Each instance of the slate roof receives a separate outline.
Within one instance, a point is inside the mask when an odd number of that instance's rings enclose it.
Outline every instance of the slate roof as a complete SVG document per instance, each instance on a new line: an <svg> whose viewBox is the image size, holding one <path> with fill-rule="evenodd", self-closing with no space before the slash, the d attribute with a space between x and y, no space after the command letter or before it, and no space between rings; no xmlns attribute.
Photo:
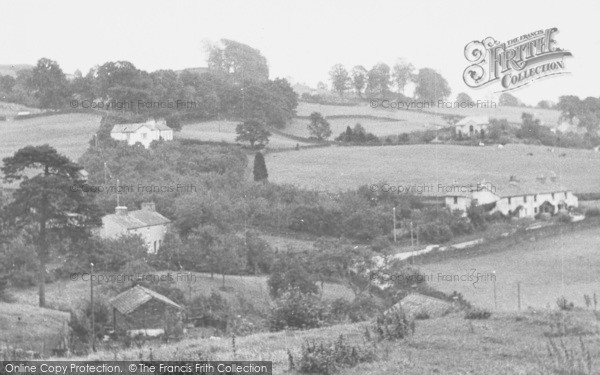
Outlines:
<svg viewBox="0 0 600 375"><path fill-rule="evenodd" d="M509 197L540 194L572 191L571 190L557 181L553 181L547 177L545 181L541 181L537 179L522 180L512 183L508 181L499 184L486 182L481 184L489 187L488 190L499 197ZM454 197L454 196L463 197L471 197L471 192L464 192L456 190L446 193L445 196ZM473 185L473 189L478 186Z"/></svg>
<svg viewBox="0 0 600 375"><path fill-rule="evenodd" d="M121 293L109 301L109 304L122 314L126 315L132 312L149 301L153 299L159 300L161 302L177 309L184 309L182 307L168 298L158 293L144 287L138 285L126 291Z"/></svg>
<svg viewBox="0 0 600 375"><path fill-rule="evenodd" d="M111 133L131 133L135 132L141 128L145 126L151 130L156 130L163 131L172 130L163 122L159 121L157 122L153 121L149 121L144 123L126 124L116 124L111 131Z"/></svg>
<svg viewBox="0 0 600 375"><path fill-rule="evenodd" d="M456 123L456 126L462 126L472 124L472 123L477 124L489 124L489 117L487 116L469 116L462 119Z"/></svg>
<svg viewBox="0 0 600 375"><path fill-rule="evenodd" d="M140 209L142 210L128 211L126 215L115 214L111 214L104 216L104 220L109 220L127 229L133 229L151 226L169 224L171 221L159 213L155 211Z"/></svg>

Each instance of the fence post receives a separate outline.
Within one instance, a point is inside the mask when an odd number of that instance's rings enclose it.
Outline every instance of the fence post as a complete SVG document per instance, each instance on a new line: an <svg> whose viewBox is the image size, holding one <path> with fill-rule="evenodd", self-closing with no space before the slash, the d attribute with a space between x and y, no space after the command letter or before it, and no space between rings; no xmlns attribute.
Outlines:
<svg viewBox="0 0 600 375"><path fill-rule="evenodd" d="M518 309L520 312L521 308L521 290L520 286L521 284L519 281L517 284L518 300Z"/></svg>

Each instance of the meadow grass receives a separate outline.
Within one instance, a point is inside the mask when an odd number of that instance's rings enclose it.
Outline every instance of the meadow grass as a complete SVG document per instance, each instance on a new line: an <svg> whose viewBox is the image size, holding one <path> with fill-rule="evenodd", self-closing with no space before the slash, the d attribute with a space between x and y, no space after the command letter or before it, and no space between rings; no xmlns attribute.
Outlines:
<svg viewBox="0 0 600 375"><path fill-rule="evenodd" d="M598 190L600 183L600 154L590 150L556 149L550 153L548 147L519 144L508 144L502 150L494 146L478 147L447 145L415 145L372 147L330 147L267 155L266 162L271 182L292 184L300 187L325 191L343 191L356 188L365 184L375 184L384 180L393 186L402 185L433 185L433 191L429 195L444 195L443 191L438 193L438 184L451 185L455 182L461 185L475 185L484 179L491 184L500 184L508 181L510 176L514 175L523 180L535 181L536 177L542 175L549 176L554 172L559 178L560 184L577 192L593 192ZM566 156L560 157L563 152Z"/></svg>

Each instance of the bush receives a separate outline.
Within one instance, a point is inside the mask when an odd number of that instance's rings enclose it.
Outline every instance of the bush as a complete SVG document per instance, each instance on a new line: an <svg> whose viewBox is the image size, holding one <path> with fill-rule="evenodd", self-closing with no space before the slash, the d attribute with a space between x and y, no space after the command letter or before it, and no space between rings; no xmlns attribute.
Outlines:
<svg viewBox="0 0 600 375"><path fill-rule="evenodd" d="M375 321L373 329L378 336L380 340L390 340L390 341L407 338L407 337L415 333L415 325L414 320L408 318L403 310L393 310L378 316Z"/></svg>
<svg viewBox="0 0 600 375"><path fill-rule="evenodd" d="M585 216L588 217L596 217L600 216L600 208L590 208L585 211Z"/></svg>
<svg viewBox="0 0 600 375"><path fill-rule="evenodd" d="M453 238L452 232L449 226L445 224L435 223L427 223L419 227L419 237L425 241L431 243L443 243L448 241Z"/></svg>
<svg viewBox="0 0 600 375"><path fill-rule="evenodd" d="M465 319L479 319L477 320L487 319L491 316L491 312L485 309L477 308L470 308L472 309L468 309L465 313Z"/></svg>
<svg viewBox="0 0 600 375"><path fill-rule="evenodd" d="M565 311L570 311L574 309L574 303L572 302L568 302L566 298L563 296L561 297L559 297L556 302L560 310Z"/></svg>
<svg viewBox="0 0 600 375"><path fill-rule="evenodd" d="M351 368L361 363L374 361L376 358L374 347L365 345L350 344L341 334L338 339L332 342L318 343L314 341L312 343L306 342L302 347L301 357L298 363L298 370L302 373L331 375L338 372L343 368Z"/></svg>
<svg viewBox="0 0 600 375"><path fill-rule="evenodd" d="M267 283L268 283L270 295L275 298L279 297L285 292L293 289L297 289L303 294L314 294L318 293L319 289L315 282L314 278L309 269L308 263L297 256L289 256L289 254L283 254L273 265L272 271Z"/></svg>
<svg viewBox="0 0 600 375"><path fill-rule="evenodd" d="M342 298L338 298L330 303L330 319L333 321L343 321L348 320L351 322L356 322L368 320L376 314L378 310L377 303L374 298L368 297L360 297L351 302Z"/></svg>
<svg viewBox="0 0 600 375"><path fill-rule="evenodd" d="M328 313L325 304L316 296L312 294L305 294L297 289L293 289L286 292L276 300L269 317L270 331L278 331L286 328L307 329L321 327L328 321Z"/></svg>
<svg viewBox="0 0 600 375"><path fill-rule="evenodd" d="M289 228L296 231L301 231L320 236L324 235L333 236L338 236L340 232L339 223L341 220L342 216L340 212L335 210L327 209L321 206L298 206L291 213Z"/></svg>

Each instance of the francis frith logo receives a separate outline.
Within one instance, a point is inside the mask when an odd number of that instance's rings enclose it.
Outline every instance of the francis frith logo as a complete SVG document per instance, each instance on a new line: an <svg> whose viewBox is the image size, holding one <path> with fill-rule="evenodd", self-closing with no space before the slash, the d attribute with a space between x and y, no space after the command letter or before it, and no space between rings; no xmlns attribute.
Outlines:
<svg viewBox="0 0 600 375"><path fill-rule="evenodd" d="M557 47L555 38L558 28L549 28L545 30L541 29L501 43L490 36L480 41L473 41L466 45L464 52L466 59L473 64L466 68L463 74L463 78L468 87L479 88L497 82L502 86L501 91L509 91L526 85L538 79L567 73L565 69L565 58L572 56L570 52Z"/></svg>

